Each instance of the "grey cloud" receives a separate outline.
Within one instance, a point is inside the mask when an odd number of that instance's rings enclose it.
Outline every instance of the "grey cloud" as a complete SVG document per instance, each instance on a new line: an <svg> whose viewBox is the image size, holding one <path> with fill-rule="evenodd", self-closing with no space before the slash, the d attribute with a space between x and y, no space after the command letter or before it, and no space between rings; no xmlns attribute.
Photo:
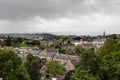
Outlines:
<svg viewBox="0 0 120 80"><path fill-rule="evenodd" d="M79 0L74 1L72 0L0 0L0 18L18 18L25 17L34 16L38 15L36 16L51 17L62 16L66 15L67 12L71 10L70 9L75 7L76 5L76 3L80 3L83 1Z"/></svg>
<svg viewBox="0 0 120 80"><path fill-rule="evenodd" d="M114 0L0 0L0 18L3 19L19 19L31 17L38 16L46 18L52 18L69 16L69 14L72 14L72 16L77 15L83 15L93 13L115 13L116 11L119 12L120 8L119 4L117 3L113 3L112 1Z"/></svg>
<svg viewBox="0 0 120 80"><path fill-rule="evenodd" d="M0 33L5 33L3 32L12 33L10 32L16 33L35 32L70 32L72 35L72 32L77 34L80 33L91 33L98 32L104 30L108 30L110 33L115 31L118 32L119 32L119 26L118 28L120 21L120 1L118 0L0 0ZM111 26L113 27L109 27L109 25ZM115 25L115 29L114 27Z"/></svg>

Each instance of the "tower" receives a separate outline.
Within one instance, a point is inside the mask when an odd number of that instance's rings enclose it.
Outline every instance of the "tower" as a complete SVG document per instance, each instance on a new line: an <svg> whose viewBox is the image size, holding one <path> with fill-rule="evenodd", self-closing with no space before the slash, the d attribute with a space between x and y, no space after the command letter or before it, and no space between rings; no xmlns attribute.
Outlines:
<svg viewBox="0 0 120 80"><path fill-rule="evenodd" d="M105 37L106 36L105 31L104 29L103 33L103 37Z"/></svg>

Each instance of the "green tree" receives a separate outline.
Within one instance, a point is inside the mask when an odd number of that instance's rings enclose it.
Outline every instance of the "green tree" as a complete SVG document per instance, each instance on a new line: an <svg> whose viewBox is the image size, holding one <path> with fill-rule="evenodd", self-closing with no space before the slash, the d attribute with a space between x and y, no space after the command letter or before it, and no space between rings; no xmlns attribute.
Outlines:
<svg viewBox="0 0 120 80"><path fill-rule="evenodd" d="M40 50L44 50L45 48L45 46L40 44L39 48Z"/></svg>
<svg viewBox="0 0 120 80"><path fill-rule="evenodd" d="M99 69L100 71L99 70L100 73L99 74L102 80L119 80L120 78L119 76L120 72L120 65L119 67L120 63L119 65L120 59L120 38L115 35L111 35L110 37L100 49L98 50L99 56L101 59L101 61Z"/></svg>
<svg viewBox="0 0 120 80"><path fill-rule="evenodd" d="M64 48L60 48L59 51L59 53L65 54L66 53L66 49Z"/></svg>
<svg viewBox="0 0 120 80"><path fill-rule="evenodd" d="M78 55L82 55L80 54L84 53L85 49L81 47L77 46L75 49L75 54Z"/></svg>
<svg viewBox="0 0 120 80"><path fill-rule="evenodd" d="M40 42L37 40L33 40L31 43L33 46L38 45L40 45Z"/></svg>
<svg viewBox="0 0 120 80"><path fill-rule="evenodd" d="M8 35L8 39L7 37L5 41L5 46L11 46L12 45L12 41L10 37Z"/></svg>
<svg viewBox="0 0 120 80"><path fill-rule="evenodd" d="M46 72L52 74L53 74L53 76L59 75L63 75L65 71L65 69L61 64L59 61L49 61L48 63L47 61L46 68Z"/></svg>
<svg viewBox="0 0 120 80"><path fill-rule="evenodd" d="M26 63L25 61L25 66L30 77L30 80L40 80L41 76L39 67L39 63L36 59L35 61L35 57L31 54L28 54L27 59Z"/></svg>
<svg viewBox="0 0 120 80"><path fill-rule="evenodd" d="M13 38L12 42L12 46L17 47L19 47L22 43L24 40L23 38L19 37L15 38Z"/></svg>
<svg viewBox="0 0 120 80"><path fill-rule="evenodd" d="M28 79L29 77L29 76L25 67L22 65L23 66L19 66L16 70L16 74L15 72L17 79L15 80L30 80Z"/></svg>
<svg viewBox="0 0 120 80"><path fill-rule="evenodd" d="M119 73L120 75L120 62L119 64L120 60L120 51L115 53L110 53L108 56L108 54L103 57L102 56L101 63L99 71L100 73L99 74L102 80L119 80L120 78Z"/></svg>
<svg viewBox="0 0 120 80"><path fill-rule="evenodd" d="M100 80L98 76L95 76L92 74L87 70L81 69L80 68L76 69L76 70L73 74L72 72L71 79L69 80Z"/></svg>
<svg viewBox="0 0 120 80"><path fill-rule="evenodd" d="M92 41L96 38L94 37L88 36L84 36L81 38L85 41Z"/></svg>
<svg viewBox="0 0 120 80"><path fill-rule="evenodd" d="M102 53L103 57L105 55L103 54L108 54L112 52L115 52L120 50L120 37L119 39L116 35L112 35L112 36L109 37L111 38L107 39L107 40L104 44L99 50L98 53Z"/></svg>
<svg viewBox="0 0 120 80"><path fill-rule="evenodd" d="M22 80L20 79L24 80L28 80L29 78L28 74L26 70L22 64L22 61L20 57L18 57L18 56L14 51L8 50L0 50L0 70L2 74L4 79L7 80Z"/></svg>
<svg viewBox="0 0 120 80"><path fill-rule="evenodd" d="M79 77L75 79L75 77L77 77L80 73L81 75L81 71L82 70L83 71L87 72L85 71L90 72L88 73L94 76L92 77L98 76L100 80L120 80L120 75L119 77L120 71L120 38L115 35L112 35L104 44L101 48L96 51L93 50L95 49L88 50L84 50L86 51L82 52L80 56L81 60L80 64L76 67L80 68L81 70L78 70L75 71L74 75L70 76L73 78L74 76L74 79L73 80L81 79L82 80L81 77ZM83 79L85 80L89 80L89 79ZM80 51L77 52L80 53ZM91 78L90 80L93 80ZM85 76L84 74L83 76ZM96 80L98 80L97 78Z"/></svg>
<svg viewBox="0 0 120 80"><path fill-rule="evenodd" d="M72 45L72 43L69 39L67 42L67 45Z"/></svg>
<svg viewBox="0 0 120 80"><path fill-rule="evenodd" d="M90 70L91 73L95 75L98 73L99 68L100 64L100 60L99 56L95 53L94 54L94 50L92 49L84 51L84 53L82 53L81 58L80 67L81 67L86 70Z"/></svg>

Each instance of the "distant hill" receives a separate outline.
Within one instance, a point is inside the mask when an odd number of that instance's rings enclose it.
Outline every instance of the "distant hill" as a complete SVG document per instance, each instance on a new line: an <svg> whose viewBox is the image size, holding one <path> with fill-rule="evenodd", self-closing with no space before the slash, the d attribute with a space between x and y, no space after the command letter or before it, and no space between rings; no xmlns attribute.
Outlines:
<svg viewBox="0 0 120 80"><path fill-rule="evenodd" d="M11 33L9 34L0 34L0 37L9 37L7 36L14 37L21 37L29 39L32 39L37 38L42 36L44 38L49 38L57 36L52 34L46 33L36 33L32 34L24 33L23 34L17 33Z"/></svg>

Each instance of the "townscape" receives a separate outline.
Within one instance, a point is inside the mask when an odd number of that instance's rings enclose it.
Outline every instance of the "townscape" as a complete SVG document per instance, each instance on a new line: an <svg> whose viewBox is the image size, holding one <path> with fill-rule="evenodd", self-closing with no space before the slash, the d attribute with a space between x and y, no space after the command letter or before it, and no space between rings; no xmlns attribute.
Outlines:
<svg viewBox="0 0 120 80"><path fill-rule="evenodd" d="M120 80L120 0L0 0L0 80Z"/></svg>
<svg viewBox="0 0 120 80"><path fill-rule="evenodd" d="M70 80L70 73L74 71L76 69L76 65L80 63L81 63L82 57L79 57L83 54L83 50L88 50L92 49L95 51L96 51L103 46L105 42L109 39L111 35L105 35L105 32L103 32L103 35L95 36L65 36L63 35L59 36L45 33L41 35L42 34L35 34L34 35L38 35L35 37L29 37L23 36L26 34L22 34L21 33L22 37L20 35L14 36L10 34L1 34L0 49L3 50L11 50L15 52L21 59L24 63L25 64L28 59L34 57L36 61L40 62L39 63L38 67L38 71L37 71L39 74L34 73L34 71L30 72L30 76L35 74L39 76L37 80L39 80L41 77L41 80L50 80L55 77L55 79L62 80ZM57 61L58 65L61 65L61 69L59 70L63 71L60 73L56 71L55 72L55 68L57 68L57 64L54 63L54 61ZM30 63L26 65L29 65L26 67L30 67ZM47 65L51 60L51 64ZM31 67L36 68L35 66L31 66ZM34 76L32 80L35 80ZM30 35L28 36L32 35L33 35L33 34L28 34ZM118 36L120 35L115 35ZM49 69L46 68L48 67ZM3 74L2 72L1 75ZM53 60L53 64L52 62ZM28 71L29 73L29 70Z"/></svg>

